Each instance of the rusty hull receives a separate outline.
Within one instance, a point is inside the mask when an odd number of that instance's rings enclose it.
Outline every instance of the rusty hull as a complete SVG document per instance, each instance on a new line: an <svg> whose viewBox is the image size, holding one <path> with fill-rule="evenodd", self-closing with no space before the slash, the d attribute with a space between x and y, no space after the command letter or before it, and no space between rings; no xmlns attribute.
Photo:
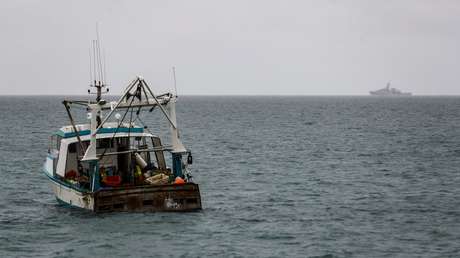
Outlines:
<svg viewBox="0 0 460 258"><path fill-rule="evenodd" d="M94 211L99 213L106 212L131 211L140 212L171 211L180 212L201 210L201 199L198 185L194 183L187 183L180 185L175 184L161 185L147 185L131 187L123 187L107 189L102 189L94 194Z"/></svg>

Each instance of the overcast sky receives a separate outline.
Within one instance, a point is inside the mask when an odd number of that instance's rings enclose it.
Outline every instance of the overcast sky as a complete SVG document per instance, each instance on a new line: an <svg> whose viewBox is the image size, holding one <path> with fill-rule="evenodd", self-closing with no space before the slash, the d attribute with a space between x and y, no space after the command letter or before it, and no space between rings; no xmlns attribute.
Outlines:
<svg viewBox="0 0 460 258"><path fill-rule="evenodd" d="M96 25L98 21L102 44L106 53L107 77L113 93L117 93L137 75L142 75L158 92L172 88L171 67L176 65L179 94L251 94L362 95L384 86L390 79L394 87L417 94L429 95L460 94L460 0L415 0L345 1L231 0L225 1L211 0L87 1L2 0L0 4L0 94L85 94L89 83L89 49L96 34Z"/></svg>

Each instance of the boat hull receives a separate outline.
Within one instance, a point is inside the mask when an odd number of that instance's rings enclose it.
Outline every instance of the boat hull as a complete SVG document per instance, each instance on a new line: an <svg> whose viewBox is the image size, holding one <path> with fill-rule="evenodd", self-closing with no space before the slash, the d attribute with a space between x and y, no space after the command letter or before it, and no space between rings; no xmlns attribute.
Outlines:
<svg viewBox="0 0 460 258"><path fill-rule="evenodd" d="M164 211L181 212L201 210L201 200L199 186L194 183L187 183L179 185L174 184L160 185L148 185L127 187L107 188L103 188L95 192L86 192L82 191L50 178L52 182L52 188L57 200L62 204L80 208L98 213L109 212L149 212Z"/></svg>
<svg viewBox="0 0 460 258"><path fill-rule="evenodd" d="M89 210L94 210L94 199L93 195L89 192L80 191L68 185L62 183L55 179L50 178L51 182L51 186L54 194L59 203L70 206L84 209Z"/></svg>
<svg viewBox="0 0 460 258"><path fill-rule="evenodd" d="M398 94L392 93L380 93L371 91L370 93L369 91L370 95L374 96L378 96L393 97L399 97L412 96L412 93L396 93Z"/></svg>

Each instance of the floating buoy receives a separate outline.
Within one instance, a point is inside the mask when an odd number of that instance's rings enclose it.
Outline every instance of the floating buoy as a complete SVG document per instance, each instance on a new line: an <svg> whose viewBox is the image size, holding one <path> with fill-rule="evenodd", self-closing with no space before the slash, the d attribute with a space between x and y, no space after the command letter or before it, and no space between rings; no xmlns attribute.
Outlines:
<svg viewBox="0 0 460 258"><path fill-rule="evenodd" d="M176 177L174 183L175 184L185 184L184 178L183 180L181 177Z"/></svg>
<svg viewBox="0 0 460 258"><path fill-rule="evenodd" d="M136 163L141 167L139 168L143 169L148 165L146 161L141 157L142 156L138 154L140 153L136 153L134 154L136 161Z"/></svg>

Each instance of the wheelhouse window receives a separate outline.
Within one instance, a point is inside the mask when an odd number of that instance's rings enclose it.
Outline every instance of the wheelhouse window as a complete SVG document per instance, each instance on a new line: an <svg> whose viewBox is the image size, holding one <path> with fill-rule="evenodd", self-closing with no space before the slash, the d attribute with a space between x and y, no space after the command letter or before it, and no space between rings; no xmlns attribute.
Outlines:
<svg viewBox="0 0 460 258"><path fill-rule="evenodd" d="M97 146L98 150L100 148L106 149L104 148L112 148L114 147L113 140L112 138L108 138L104 139L98 139L97 142Z"/></svg>
<svg viewBox="0 0 460 258"><path fill-rule="evenodd" d="M76 153L77 148L77 144L75 143L73 143L69 145L68 148L68 152L71 153Z"/></svg>
<svg viewBox="0 0 460 258"><path fill-rule="evenodd" d="M53 150L59 151L62 138L61 136L57 135L52 135L50 138L48 150L50 153L52 149Z"/></svg>

